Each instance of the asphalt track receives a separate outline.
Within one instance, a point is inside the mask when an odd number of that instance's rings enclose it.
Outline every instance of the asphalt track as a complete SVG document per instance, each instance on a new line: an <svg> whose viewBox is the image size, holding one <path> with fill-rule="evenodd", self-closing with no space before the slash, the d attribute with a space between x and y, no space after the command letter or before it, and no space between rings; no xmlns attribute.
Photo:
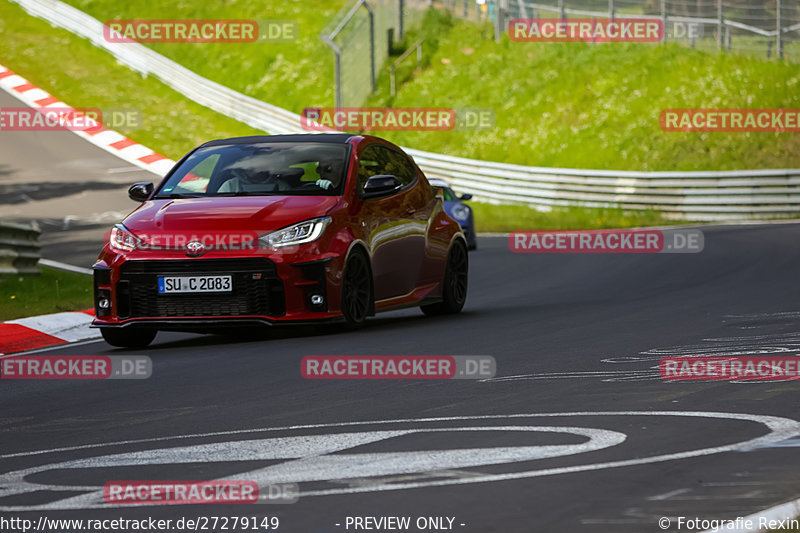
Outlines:
<svg viewBox="0 0 800 533"><path fill-rule="evenodd" d="M696 255L514 255L503 238L485 238L472 258L469 301L461 316L431 319L414 310L380 315L360 332L338 333L310 328L273 330L267 338L246 340L220 336L160 334L152 348L136 351L153 358L153 376L146 380L86 382L52 381L3 382L3 455L92 444L224 432L236 433L1 458L2 472L115 453L162 449L136 466L103 467L103 461L31 474L27 481L48 485L100 486L110 479L211 479L270 468L276 479L301 481L301 499L292 505L151 507L22 512L23 508L83 492L26 492L0 499L7 513L83 518L247 514L280 516L282 531L339 531L347 516L454 516L460 531L658 531L659 516L738 517L795 498L800 490L799 439L692 457L693 451L741 443L770 433L759 421L701 415L709 411L797 418L798 383L664 383L652 368L663 354L798 354L798 262L799 225L705 228L705 251ZM303 355L357 355L492 355L497 359L498 377L485 381L310 381L299 376ZM313 452L307 459L284 441L263 441L254 446L262 452L231 452L228 444L207 448L202 462L172 466L141 463L184 460L177 446L350 433L340 451ZM601 449L575 452L587 438L561 426L623 433L625 440ZM414 472L415 450L432 452L468 448L479 452L443 455L439 464ZM53 354L118 354L101 341L46 352ZM535 446L574 445L554 457L537 458ZM509 447L525 447L531 453L498 465ZM437 428L377 440L376 431ZM434 418L443 420L339 426L343 423ZM780 441L798 432L791 422L778 429ZM561 416L508 418L503 415L565 413ZM649 458L678 453L678 458L649 463ZM668 416L660 411L696 413L692 416ZM252 431L321 424L325 427ZM5 491L19 486L1 477ZM389 491L397 483L411 486ZM475 431L476 426L502 429Z"/></svg>
<svg viewBox="0 0 800 533"><path fill-rule="evenodd" d="M88 268L98 254L103 234L136 206L128 197L126 191L129 185L138 181L157 181L158 176L133 165L89 143L71 132L61 131L0 131L0 220L29 224L35 222L43 232L40 239L45 257ZM0 108L25 107L21 102L4 91L0 91Z"/></svg>
<svg viewBox="0 0 800 533"><path fill-rule="evenodd" d="M143 354L153 358L150 379L116 381L0 381L0 518L177 518L182 516L279 516L281 532L344 532L347 516L454 517L453 530L466 532L501 531L658 532L660 517L737 518L799 497L798 382L746 383L661 381L656 366L663 355L800 355L800 224L706 227L703 253L657 255L524 255L511 253L504 238L483 238L471 256L470 292L465 310L459 317L426 318L417 309L378 315L363 330L350 333L314 327L270 330L259 338L161 333L150 348L133 352L113 349L101 341L48 350L40 354ZM263 482L297 482L302 492L296 504L107 507L97 492L108 480L254 478ZM488 381L307 381L299 374L303 355L493 355L498 375ZM49 159L36 158L30 138L19 137L20 147L0 154L15 183L48 179L60 161L93 161L94 178L81 171L62 178L67 184L78 181L120 181L121 211L129 207L121 181L107 169L127 166L75 137L76 144ZM66 232L51 241L56 247L60 239L81 242L85 249L75 255L85 265L103 232L99 223L85 234ZM127 461L109 455L143 452ZM4 209L20 203L5 196ZM54 141L72 143L70 133Z"/></svg>

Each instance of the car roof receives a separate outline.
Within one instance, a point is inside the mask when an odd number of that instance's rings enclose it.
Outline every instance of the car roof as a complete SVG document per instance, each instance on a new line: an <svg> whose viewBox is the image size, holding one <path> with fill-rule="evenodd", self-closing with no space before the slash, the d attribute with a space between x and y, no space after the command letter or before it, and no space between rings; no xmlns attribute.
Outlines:
<svg viewBox="0 0 800 533"><path fill-rule="evenodd" d="M270 135L261 135L218 139L207 142L202 145L204 147L231 144L274 143L288 142L297 143L309 142L322 143L345 144L356 135L344 133L310 133L308 134Z"/></svg>

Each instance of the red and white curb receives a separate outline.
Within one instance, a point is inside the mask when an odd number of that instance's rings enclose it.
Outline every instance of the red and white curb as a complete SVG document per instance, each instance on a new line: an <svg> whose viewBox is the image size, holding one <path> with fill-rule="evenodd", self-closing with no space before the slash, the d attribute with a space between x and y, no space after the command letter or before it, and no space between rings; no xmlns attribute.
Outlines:
<svg viewBox="0 0 800 533"><path fill-rule="evenodd" d="M99 338L101 336L99 330L89 328L94 316L94 310L75 312L65 312L19 319L0 323L0 355L8 354L47 347L55 345Z"/></svg>
<svg viewBox="0 0 800 533"><path fill-rule="evenodd" d="M163 177L176 162L136 142L117 132L98 123L81 130L71 130L76 134L95 145L126 161ZM32 108L53 108L75 110L71 107L0 64L0 87L7 92ZM82 115L76 111L76 115Z"/></svg>

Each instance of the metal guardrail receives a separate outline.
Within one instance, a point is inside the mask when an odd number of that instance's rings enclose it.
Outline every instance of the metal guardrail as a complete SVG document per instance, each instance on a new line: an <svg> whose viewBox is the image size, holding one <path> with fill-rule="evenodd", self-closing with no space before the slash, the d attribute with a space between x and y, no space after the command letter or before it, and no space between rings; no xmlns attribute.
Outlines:
<svg viewBox="0 0 800 533"><path fill-rule="evenodd" d="M39 230L31 226L2 222L0 226L0 274L41 274L37 266L40 258L40 247L38 243Z"/></svg>
<svg viewBox="0 0 800 533"><path fill-rule="evenodd" d="M522 203L542 208L580 204L589 207L619 206L630 209L652 209L662 211L668 218L686 218L692 220L715 220L793 216L800 215L800 169L733 171L659 172L609 171L529 167L517 165L470 160L406 149L428 176L446 179L458 190L470 193L479 198L499 203Z"/></svg>
<svg viewBox="0 0 800 533"><path fill-rule="evenodd" d="M579 205L590 207L619 206L631 209L653 209L663 211L667 217L695 220L714 220L800 216L800 169L756 170L712 172L643 172L588 170L533 167L475 160L410 149L406 149L428 176L448 179L458 190L473 194L476 199L499 203L518 203L546 209L556 206ZM195 102L271 134L303 132L299 115L242 94L202 77L140 44L106 42L103 36L103 24L92 17L57 0L12 0L32 14L82 37L107 50L121 62L139 72L154 76Z"/></svg>
<svg viewBox="0 0 800 533"><path fill-rule="evenodd" d="M737 4L729 0L661 0L649 3L633 0L608 0L606 9L581 9L567 6L568 0L550 0L550 4L520 0L497 0L498 11L502 15L495 18L495 33L498 40L508 21L514 18L528 18L528 13L548 12L562 18L572 15L596 18L636 18L644 16L662 18L666 30L668 22L689 24L715 32L718 49L751 49L756 45L752 42L734 46L732 40L732 30L738 30L738 36L748 35L764 37L765 41L759 42L757 46L766 45L766 56L771 57L773 44L778 58L784 58L784 44L798 38L793 33L800 29L797 17L796 6L785 0L775 0L771 6L763 2L741 3ZM768 27L761 27L730 19L737 16L756 20ZM643 12L635 15L622 13L618 8L627 9L635 8ZM769 11L775 12L770 16L764 16ZM594 6L606 3L600 0ZM695 38L691 42L695 47Z"/></svg>

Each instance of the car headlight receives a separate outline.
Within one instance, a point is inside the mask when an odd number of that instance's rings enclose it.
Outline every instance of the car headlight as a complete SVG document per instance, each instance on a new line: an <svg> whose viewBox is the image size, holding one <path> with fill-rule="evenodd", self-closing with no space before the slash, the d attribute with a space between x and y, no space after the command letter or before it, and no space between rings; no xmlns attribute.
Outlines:
<svg viewBox="0 0 800 533"><path fill-rule="evenodd" d="M137 237L121 224L117 224L111 229L109 245L114 251L121 252L130 252L137 248L140 242Z"/></svg>
<svg viewBox="0 0 800 533"><path fill-rule="evenodd" d="M461 204L456 204L452 209L452 215L456 220L463 221L468 221L470 212L468 207Z"/></svg>
<svg viewBox="0 0 800 533"><path fill-rule="evenodd" d="M298 223L287 227L261 236L259 239L262 245L275 248L291 245L297 245L311 242L319 238L332 219L327 216Z"/></svg>

